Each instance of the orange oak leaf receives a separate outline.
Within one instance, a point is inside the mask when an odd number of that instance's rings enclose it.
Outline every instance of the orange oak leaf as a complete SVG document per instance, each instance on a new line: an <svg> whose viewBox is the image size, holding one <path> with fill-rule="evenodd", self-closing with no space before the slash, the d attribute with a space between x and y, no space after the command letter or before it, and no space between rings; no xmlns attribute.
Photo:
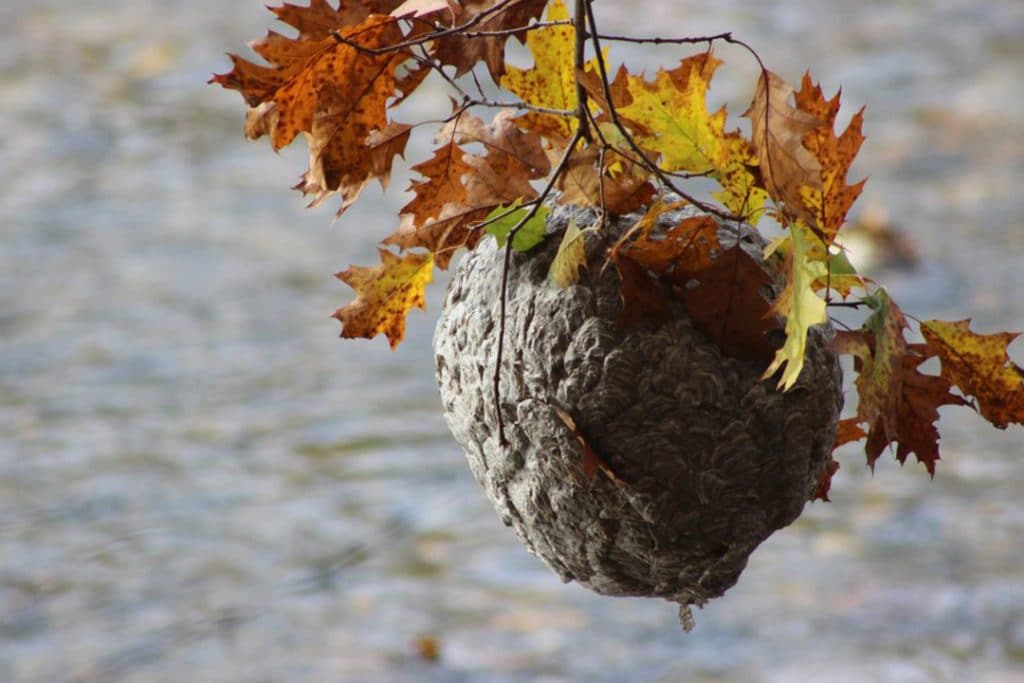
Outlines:
<svg viewBox="0 0 1024 683"><path fill-rule="evenodd" d="M814 225L830 244L846 219L849 209L861 193L866 179L861 180L851 185L845 184L849 169L865 138L862 133L863 108L854 115L844 132L838 137L834 133L835 119L840 106L840 91L830 100L825 100L820 87L812 84L809 74L804 73L801 88L794 96L798 109L808 112L822 120L822 124L804 136L803 143L820 164L820 191L811 185L802 189L803 203L814 217Z"/></svg>
<svg viewBox="0 0 1024 683"><path fill-rule="evenodd" d="M336 311L333 316L342 323L341 336L347 338L371 338L382 332L386 335L393 349L404 339L406 313L413 307L425 308L424 288L432 279L433 255L410 253L400 257L385 249L379 249L381 264L375 267L352 266L347 270L337 273L336 277L352 287L357 295L355 300Z"/></svg>
<svg viewBox="0 0 1024 683"><path fill-rule="evenodd" d="M529 182L547 176L551 168L539 136L533 132L520 129L517 120L509 110L497 113L489 126L477 117L464 117L455 128L454 133L461 144L479 143L487 151L485 155L469 155L466 160L475 171L465 178L470 202L474 205L491 205L510 204L517 199L526 200L535 198L538 194Z"/></svg>
<svg viewBox="0 0 1024 683"><path fill-rule="evenodd" d="M527 26L531 21L540 17L548 0L464 0L457 5L453 26L460 26L484 17L469 30L475 33L488 35L469 35L457 33L439 38L431 53L442 65L455 66L455 78L466 74L477 64L484 61L493 80L497 83L505 73L505 46L509 36L515 36L520 42L524 41L525 31L501 35L493 34Z"/></svg>
<svg viewBox="0 0 1024 683"><path fill-rule="evenodd" d="M547 176L551 168L537 135L518 129L510 112L498 112L489 126L477 117L464 114L450 121L437 136L441 144L431 159L412 168L425 179L413 181L409 188L416 196L400 210L401 224L399 230L384 241L402 248L423 247L434 252L438 267L446 270L456 250L462 246L473 247L483 235L482 222L496 207L533 199L538 195L529 180ZM469 153L464 146L478 144L486 153L482 155Z"/></svg>
<svg viewBox="0 0 1024 683"><path fill-rule="evenodd" d="M660 276L667 276L683 286L694 274L710 267L721 247L718 237L718 223L710 216L693 216L684 218L680 223L663 231L653 232L652 228L658 216L679 206L675 204L665 205L659 202L653 205L637 225L638 233L629 241L623 243L619 248L632 259Z"/></svg>
<svg viewBox="0 0 1024 683"><path fill-rule="evenodd" d="M347 44L344 40L366 48L378 48L399 43L404 37L395 18L369 13L373 5L346 1L336 10L322 0L316 0L308 7L288 5L272 9L279 18L300 31L295 39L271 32L252 48L272 65L263 67L231 54L234 67L230 73L215 75L210 81L241 92L251 108L246 122L246 133L253 137L269 135L275 151L287 145L300 133L306 137L310 152L309 167L296 188L311 197L314 205L336 191L342 198L341 214L359 195L371 178L387 185L394 156L404 152L409 130L391 125L386 114L388 102L395 97L398 87L397 68L411 56L406 50L373 55Z"/></svg>
<svg viewBox="0 0 1024 683"><path fill-rule="evenodd" d="M534 66L528 70L509 65L500 80L500 85L519 96L525 103L550 109L572 111L577 106L576 93L576 71L574 65L574 42L575 30L572 25L561 24L538 29L530 32L526 39L526 44L534 59ZM578 124L575 117L530 111L519 117L519 124L523 127L556 142L569 139ZM553 0L549 6L545 17L547 21L566 21L569 17L568 10L563 0ZM595 59L587 63L592 70L596 69Z"/></svg>
<svg viewBox="0 0 1024 683"><path fill-rule="evenodd" d="M863 439L867 434L859 424L858 418L853 417L840 420L838 424L835 438L833 448L837 448L843 445Z"/></svg>
<svg viewBox="0 0 1024 683"><path fill-rule="evenodd" d="M1020 334L1016 333L979 334L969 330L970 319L953 322L934 320L923 321L920 327L929 351L941 359L941 376L958 387L964 394L976 398L979 413L998 428L1005 428L1011 423L1024 424L1024 369L1011 361L1006 349Z"/></svg>
<svg viewBox="0 0 1024 683"><path fill-rule="evenodd" d="M761 177L765 187L787 218L802 220L827 246L832 243L845 220L848 211L862 190L865 179L851 185L845 184L848 171L864 139L862 132L863 109L857 112L839 138L834 133L835 120L840 106L840 92L829 100L824 99L820 86L812 84L809 74L804 74L799 92L775 74L766 70L761 77L752 103L745 115L752 121L752 141L757 154Z"/></svg>
<svg viewBox="0 0 1024 683"><path fill-rule="evenodd" d="M278 20L299 30L299 41L307 39L318 40L330 37L332 31L361 23L372 13L387 13L358 0L341 0L337 9L333 8L326 0L310 0L308 7L283 2L281 7L268 7L276 16Z"/></svg>

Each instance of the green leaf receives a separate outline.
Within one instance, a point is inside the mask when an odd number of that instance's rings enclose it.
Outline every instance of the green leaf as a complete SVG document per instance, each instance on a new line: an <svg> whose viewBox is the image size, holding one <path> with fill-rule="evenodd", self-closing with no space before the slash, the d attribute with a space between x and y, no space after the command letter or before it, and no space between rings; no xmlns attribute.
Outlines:
<svg viewBox="0 0 1024 683"><path fill-rule="evenodd" d="M497 239L499 247L504 247L508 238L509 233L527 216L530 210L526 208L518 208L522 200L517 200L510 206L499 206L490 213L485 220L487 224L486 233L493 235ZM547 218L551 208L542 205L515 233L512 240L512 248L519 252L527 252L542 242L546 235Z"/></svg>

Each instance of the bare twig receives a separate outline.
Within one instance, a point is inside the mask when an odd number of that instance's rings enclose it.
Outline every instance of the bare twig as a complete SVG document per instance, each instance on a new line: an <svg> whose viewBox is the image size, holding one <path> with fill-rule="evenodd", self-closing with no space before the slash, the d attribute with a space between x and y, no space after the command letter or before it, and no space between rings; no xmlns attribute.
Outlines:
<svg viewBox="0 0 1024 683"><path fill-rule="evenodd" d="M709 43L720 40L729 41L732 37L731 31L707 36L672 38L648 37L635 37L615 35L599 34L599 39L618 42L661 44L690 44Z"/></svg>
<svg viewBox="0 0 1024 683"><path fill-rule="evenodd" d="M608 106L608 113L614 125L619 129L630 148L639 158L642 165L658 178L664 185L684 199L707 213L714 215L725 220L742 220L742 217L738 217L711 204L702 201L680 189L672 180L646 153L637 143L622 121L614 104L607 72L607 67L601 49L600 38L596 31L596 23L593 13L592 0L584 0L589 24L594 31L590 35L594 50L599 72L604 97Z"/></svg>
<svg viewBox="0 0 1024 683"><path fill-rule="evenodd" d="M390 53L452 35L461 33L467 29L478 25L492 15L503 11L519 0L502 0L501 2L459 25L446 29L439 30L421 35L403 42L379 48L370 48L362 45L344 36L337 30L331 31L331 36L338 42L349 46L365 54L378 55ZM523 27L518 30L525 30L529 27ZM395 22L401 19L395 18Z"/></svg>
<svg viewBox="0 0 1024 683"><path fill-rule="evenodd" d="M587 33L587 21L586 6L590 0L575 0L573 21L575 25L574 36L574 73L582 72L585 62L585 52ZM593 138L590 131L588 111L588 100L586 91L580 79L576 78L575 92L576 96L576 116L582 139L592 143Z"/></svg>
<svg viewBox="0 0 1024 683"><path fill-rule="evenodd" d="M493 387L495 407L497 416L499 443L500 447L507 447L508 443L505 434L500 397L500 380L504 346L507 308L507 291L514 237L535 215L564 171L577 145L582 138L581 128L577 128L546 184L530 211L511 228L508 234L505 249L500 294L500 313L497 356L493 378Z"/></svg>

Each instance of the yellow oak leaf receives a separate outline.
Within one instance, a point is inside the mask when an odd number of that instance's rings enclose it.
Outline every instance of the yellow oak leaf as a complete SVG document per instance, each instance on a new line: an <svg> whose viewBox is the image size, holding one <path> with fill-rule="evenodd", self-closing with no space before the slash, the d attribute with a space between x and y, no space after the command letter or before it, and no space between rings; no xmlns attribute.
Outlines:
<svg viewBox="0 0 1024 683"><path fill-rule="evenodd" d="M771 244L766 251L766 258L780 248L786 250L789 273L786 288L772 306L772 312L786 317L786 337L783 347L777 350L774 358L762 377L766 379L785 365L784 369L777 386L784 391L790 389L796 381L803 367L807 336L810 326L827 321L825 301L815 293L814 283L827 274L827 264L814 253L817 240L806 228L795 223L787 236Z"/></svg>
<svg viewBox="0 0 1024 683"><path fill-rule="evenodd" d="M641 147L658 151L661 156L660 166L666 171L710 175L723 188L715 195L729 210L754 222L758 219L766 196L749 167L757 164L750 143L737 131L725 132L726 112L725 106L712 115L707 108L706 96L713 73L722 62L709 53L705 52L682 59L679 66L672 70L659 69L652 83L641 77L629 75L627 79L628 91L632 101L618 109L620 115L639 126L635 138Z"/></svg>
<svg viewBox="0 0 1024 683"><path fill-rule="evenodd" d="M379 249L381 264L375 267L352 266L347 270L337 273L336 277L352 287L357 295L355 300L335 312L333 316L342 323L341 336L347 338L371 338L382 332L386 335L392 348L396 347L404 338L406 313L413 307L425 308L424 288L432 280L433 266L433 255L411 253L399 256L385 249Z"/></svg>
<svg viewBox="0 0 1024 683"><path fill-rule="evenodd" d="M966 394L976 398L980 414L997 427L1004 428L1011 423L1024 423L1024 370L1010 360L1007 349L1020 333L979 334L969 330L970 319L953 322L930 320L923 321L920 326L929 350L940 358L942 376Z"/></svg>
<svg viewBox="0 0 1024 683"><path fill-rule="evenodd" d="M574 47L575 27L563 24L530 31L525 43L534 58L534 66L529 70L507 65L505 73L500 80L500 85L519 96L524 102L540 107L562 110L573 110L577 106L576 91L576 75L574 63ZM533 112L529 112L517 118L521 127L554 140L563 140L570 137L578 126L575 117ZM569 19L569 12L563 0L554 0L548 7L545 21L562 21ZM596 61L592 60L587 64L592 70L596 70Z"/></svg>
<svg viewBox="0 0 1024 683"><path fill-rule="evenodd" d="M583 233L574 220L570 220L556 254L549 268L549 277L558 287L565 288L578 281L580 268L586 264L586 257Z"/></svg>

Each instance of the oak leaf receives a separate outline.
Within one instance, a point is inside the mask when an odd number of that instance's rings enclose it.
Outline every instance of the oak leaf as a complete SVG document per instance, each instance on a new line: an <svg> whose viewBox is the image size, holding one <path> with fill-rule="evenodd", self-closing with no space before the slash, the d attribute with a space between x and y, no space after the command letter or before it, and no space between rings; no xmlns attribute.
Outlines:
<svg viewBox="0 0 1024 683"><path fill-rule="evenodd" d="M619 328L625 330L644 322L656 323L668 319L671 313L670 301L662 284L653 276L649 270L635 261L624 250L612 250L609 255L609 259L615 266L620 279L620 294L622 302L622 308L617 317L616 322Z"/></svg>
<svg viewBox="0 0 1024 683"><path fill-rule="evenodd" d="M572 433L582 451L582 468L585 479L589 482L593 481L599 471L603 471L609 479L618 484L625 485L608 465L604 459L595 451L569 412L555 406L554 410L556 414L563 423Z"/></svg>
<svg viewBox="0 0 1024 683"><path fill-rule="evenodd" d="M865 138L861 132L863 120L863 108L855 113L844 132L837 138L834 132L835 121L840 105L840 95L839 91L830 101L825 99L819 86L812 84L809 74L804 73L801 88L794 96L797 107L820 118L823 123L804 137L803 144L818 161L820 168L820 191L811 185L802 188L803 204L814 217L814 225L820 233L824 234L826 242L830 244L845 221L849 209L861 193L866 179L861 180L851 185L845 184L848 171Z"/></svg>
<svg viewBox="0 0 1024 683"><path fill-rule="evenodd" d="M830 457L825 464L817 486L810 500L822 500L825 502L830 502L829 494L833 477L840 468L840 463Z"/></svg>
<svg viewBox="0 0 1024 683"><path fill-rule="evenodd" d="M548 0L462 0L458 5L452 26L461 26L485 16L469 30L478 33L490 33L491 35L477 35L473 36L457 33L438 38L431 54L443 65L455 66L455 78L468 73L479 62L484 61L492 78L498 84L506 69L504 56L506 42L512 35L523 43L525 31L514 33L513 29L527 26L532 20L540 17ZM505 35L492 35L502 31L513 31Z"/></svg>
<svg viewBox="0 0 1024 683"><path fill-rule="evenodd" d="M753 146L755 150L763 183L770 196L780 205L787 214L802 219L809 225L814 226L813 214L804 207L803 197L804 187L821 192L821 164L803 144L804 137L823 124L822 118L791 105L789 101L795 90L772 71L762 71L751 106L742 116L751 120Z"/></svg>
<svg viewBox="0 0 1024 683"><path fill-rule="evenodd" d="M352 287L357 295L355 300L336 311L334 315L342 324L341 336L347 338L363 337L371 338L382 332L386 335L392 348L396 347L404 338L406 313L413 307L425 308L424 288L432 280L433 264L433 255L410 253L400 257L385 249L379 249L381 264L375 267L352 266L347 270L337 273L336 277Z"/></svg>
<svg viewBox="0 0 1024 683"><path fill-rule="evenodd" d="M856 417L846 419L846 440L860 438L855 425L867 426L865 449L869 466L873 466L885 448L894 442L896 459L902 464L912 452L933 476L936 464L940 457L938 445L939 435L935 424L939 418L938 408L943 405L964 405L964 400L950 392L951 384L945 378L921 373L917 368L932 355L925 344L908 344L903 331L909 327L902 312L882 289L864 300L875 310L860 330L838 332L834 343L837 351L852 355L857 376L858 406ZM837 445L846 442L837 438Z"/></svg>
<svg viewBox="0 0 1024 683"><path fill-rule="evenodd" d="M559 287L566 288L578 281L580 268L586 265L586 256L583 232L578 226L574 220L570 220L555 256L549 268L549 279Z"/></svg>
<svg viewBox="0 0 1024 683"><path fill-rule="evenodd" d="M725 132L726 112L724 106L712 115L707 109L706 96L714 72L722 62L706 51L686 58L674 70L659 69L652 84L641 77L627 75L626 80L630 102L625 105L617 104L619 114L638 128L634 137L641 147L661 152L660 166L665 171L707 175L717 180L722 189L714 195L732 212L754 222L758 219L766 196L764 191L757 187L757 178L748 168L757 163L750 144L738 131Z"/></svg>
<svg viewBox="0 0 1024 683"><path fill-rule="evenodd" d="M1011 423L1024 424L1024 369L1010 361L1007 348L1020 334L1016 333L979 334L970 330L970 319L953 322L930 320L923 321L920 327L929 351L941 359L941 376L958 387L964 394L975 398L980 414L998 428L1005 428Z"/></svg>
<svg viewBox="0 0 1024 683"><path fill-rule="evenodd" d="M607 150L602 156L600 147L588 145L572 154L563 172L554 185L562 193L558 196L557 203L579 206L598 207L612 215L622 215L636 210L650 202L656 190L649 180L650 172L612 150Z"/></svg>
<svg viewBox="0 0 1024 683"><path fill-rule="evenodd" d="M767 362L775 351L769 335L779 327L773 312L772 302L766 297L775 283L762 262L750 256L738 243L715 257L709 266L691 274L696 285L677 288L690 318L698 329L719 346L726 355L738 358Z"/></svg>
<svg viewBox="0 0 1024 683"><path fill-rule="evenodd" d="M534 60L534 66L528 69L508 65L504 74L500 79L500 85L519 96L525 103L544 108L570 111L576 109L576 73L574 65L574 44L575 30L572 25L560 24L531 31L526 39L526 44ZM579 124L574 117L530 111L520 116L518 120L521 126L553 141L563 141L570 137ZM568 10L563 0L554 0L549 6L545 17L547 21L563 21L569 18ZM594 70L596 61L592 60L587 64Z"/></svg>
<svg viewBox="0 0 1024 683"><path fill-rule="evenodd" d="M838 93L830 100L825 99L819 87L812 84L809 75L805 73L799 93L773 72L763 71L750 108L743 114L752 122L752 141L757 157L762 181L769 194L781 208L786 219L803 221L827 246L832 243L852 203L859 196L865 180L848 186L845 181L848 171L864 139L861 130L863 109L856 113L840 138L834 134L835 118L840 106Z"/></svg>
<svg viewBox="0 0 1024 683"><path fill-rule="evenodd" d="M368 13L367 5L346 1L336 11L322 0L315 0L308 8L288 5L273 9L280 19L300 30L295 39L271 32L252 46L272 66L262 67L231 54L234 67L230 73L215 75L210 81L241 92L251 108L245 130L254 137L269 135L275 151L289 144L300 132L306 136L310 152L309 168L295 188L312 197L315 205L335 191L343 197L339 215L354 201L372 178L386 186L395 154L403 154L409 129L395 133L386 115L388 101L395 97L397 85L396 69L411 56L402 50L381 54L368 53L336 39L334 35L365 48L378 48L398 43L404 38L395 18ZM385 144L370 144L370 136L379 131L390 131Z"/></svg>
<svg viewBox="0 0 1024 683"><path fill-rule="evenodd" d="M710 267L721 247L718 237L718 223L710 216L690 216L683 219L676 225L663 230L654 231L660 216L681 206L682 202L672 203L667 205L659 201L652 205L648 211L631 230L631 239L616 246L616 250L621 250L632 259L660 276L666 276L675 281L677 285L684 285L695 273Z"/></svg>
<svg viewBox="0 0 1024 683"><path fill-rule="evenodd" d="M785 288L772 306L772 312L786 319L785 329L786 337L783 347L777 350L773 359L763 376L768 378L785 365L784 370L778 382L778 387L783 390L789 390L797 380L803 367L808 331L814 325L826 322L826 302L815 293L815 283L827 275L827 264L816 256L814 252L820 245L815 244L816 238L795 224L786 237L773 243L766 251L766 258L780 248L785 248L788 274Z"/></svg>
<svg viewBox="0 0 1024 683"><path fill-rule="evenodd" d="M546 176L551 168L537 135L518 129L509 112L499 112L489 126L477 117L462 114L443 127L437 138L441 144L431 159L412 168L424 178L412 182L409 188L416 196L400 210L401 223L398 231L384 241L404 248L423 247L435 253L437 267L446 269L455 251L463 246L472 248L481 239L484 220L497 207L535 198L537 194L529 181ZM480 144L486 155L471 154L464 145Z"/></svg>

